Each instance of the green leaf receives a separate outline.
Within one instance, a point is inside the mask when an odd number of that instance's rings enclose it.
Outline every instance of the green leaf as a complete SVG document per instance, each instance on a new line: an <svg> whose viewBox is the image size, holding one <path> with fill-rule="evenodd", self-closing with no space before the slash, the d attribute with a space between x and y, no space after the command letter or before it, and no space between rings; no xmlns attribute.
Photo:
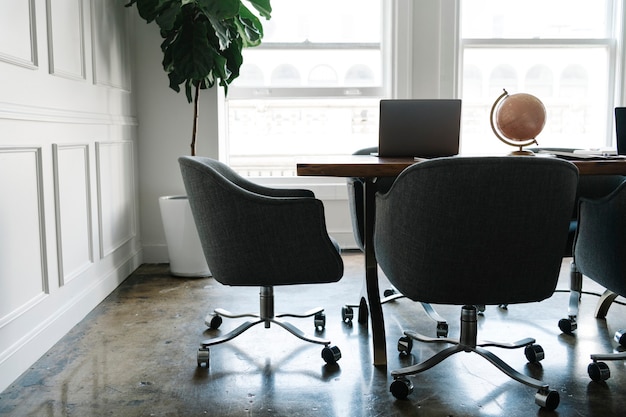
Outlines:
<svg viewBox="0 0 626 417"><path fill-rule="evenodd" d="M168 6L164 8L161 12L156 18L156 22L162 30L168 31L172 29L181 11L181 6L180 2L171 2Z"/></svg>
<svg viewBox="0 0 626 417"><path fill-rule="evenodd" d="M213 17L219 20L231 18L235 16L239 12L240 0L196 0L198 8L208 17Z"/></svg>
<svg viewBox="0 0 626 417"><path fill-rule="evenodd" d="M239 17L234 19L237 30L243 41L243 47L252 47L260 45L263 35L263 31L261 22L258 19L249 9L242 5Z"/></svg>
<svg viewBox="0 0 626 417"><path fill-rule="evenodd" d="M207 34L208 24L195 24L184 25L180 35L172 45L173 50L172 57L174 67L188 78L197 80L203 78L212 70L214 63L214 56L218 54L209 43Z"/></svg>
<svg viewBox="0 0 626 417"><path fill-rule="evenodd" d="M219 85L226 86L239 76L240 72L240 68L243 62L243 57L241 51L242 47L242 43L241 39L235 39L229 48L220 53L225 60L226 71L221 75L222 81Z"/></svg>
<svg viewBox="0 0 626 417"><path fill-rule="evenodd" d="M136 0L126 5L128 6L134 3L137 7L140 16L149 23L155 20L163 10L169 8L172 3L177 3L177 0Z"/></svg>
<svg viewBox="0 0 626 417"><path fill-rule="evenodd" d="M220 20L213 16L207 16L219 41L219 49L222 50L228 48L230 44L231 40L234 36L232 31L230 29L228 23L231 20Z"/></svg>
<svg viewBox="0 0 626 417"><path fill-rule="evenodd" d="M271 13L272 9L270 4L270 0L246 0L248 1L252 4L255 9L259 12L261 16L265 17L268 21L271 17Z"/></svg>

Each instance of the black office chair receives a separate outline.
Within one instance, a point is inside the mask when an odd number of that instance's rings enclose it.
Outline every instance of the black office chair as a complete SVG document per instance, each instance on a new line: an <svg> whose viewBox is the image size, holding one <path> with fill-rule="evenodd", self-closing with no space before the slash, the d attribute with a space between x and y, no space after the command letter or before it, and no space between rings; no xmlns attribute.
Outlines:
<svg viewBox="0 0 626 417"><path fill-rule="evenodd" d="M491 346L511 349L525 347L526 358L531 362L537 362L544 358L543 350L531 337L512 343L477 341L477 305L492 305L537 302L550 297L556 287L578 179L578 171L572 163L552 158L524 157L453 157L426 161L412 166L403 171L386 194L377 194L374 245L379 264L392 284L403 294L414 301L441 304L461 305L460 339L427 337L407 330L397 344L401 353L410 354L413 340L454 344L419 364L392 371L393 380L390 389L395 398L405 398L414 388L408 376L425 371L457 352L476 352L516 381L538 389L534 402L545 408L555 409L559 402L559 394L540 381L519 373L484 347Z"/></svg>
<svg viewBox="0 0 626 417"><path fill-rule="evenodd" d="M616 175L584 175L579 178L576 200L578 202L579 198L597 198L606 195L616 188L616 186L622 182L624 176ZM583 294L582 285L582 275L573 260L570 266L570 292L568 312L568 316L559 320L558 325L560 330L567 334L573 334L577 328L577 318L581 296ZM578 224L578 203L575 203L570 222L567 241L563 253L564 257L573 257L573 246ZM534 147L529 149L536 153L543 152L557 151L562 152L573 152L580 148L546 147Z"/></svg>
<svg viewBox="0 0 626 417"><path fill-rule="evenodd" d="M364 191L363 178L353 177L347 178L348 197L354 236L357 245L361 251L364 251ZM446 337L448 333L448 322L438 314L432 305L425 303L420 303L427 314L429 318L436 322L436 335L439 337ZM381 177L376 179L376 188L378 192L387 192L395 181L395 177ZM389 288L384 290L381 304L385 304L391 301L405 297L394 288ZM355 304L346 304L342 309L342 319L346 322L350 322L354 316L354 309L360 307ZM370 155L378 152L378 147L370 147L358 150L352 155ZM359 317L359 322L365 322L365 318Z"/></svg>
<svg viewBox="0 0 626 417"><path fill-rule="evenodd" d="M302 314L274 314L274 287L285 285L329 283L339 281L343 274L343 264L338 245L327 234L323 206L310 190L276 189L261 186L244 179L223 163L208 158L187 156L178 158L185 186L207 263L216 281L229 286L260 286L260 314L234 314L222 309L214 309L215 316L210 322L211 328L219 328L223 318L253 317L257 320L246 322L227 334L203 341L198 352L198 366L209 366L209 346L229 341L253 326L262 323L268 328L274 322L302 340L323 345L322 357L326 363L335 363L341 356L339 349L327 340L309 336L288 322L282 321L282 317L313 317L316 329L321 330L325 327L325 317L321 308L311 310Z"/></svg>
<svg viewBox="0 0 626 417"><path fill-rule="evenodd" d="M610 307L617 297L626 295L626 179L622 176L622 181L607 196L596 198L581 198L579 205L578 227L574 245L574 262L578 272L603 286L607 289L600 297L595 312L595 317L604 320ZM618 353L602 354L591 354L592 363L588 367L588 375L595 381L604 381L610 377L610 369L604 361L626 360L626 352L622 351ZM615 335L615 341L619 343L621 349L626 348L626 330L618 330Z"/></svg>
<svg viewBox="0 0 626 417"><path fill-rule="evenodd" d="M577 319L581 297L583 293L583 279L582 274L576 262L573 258L570 268L570 292L568 308L568 316L559 320L558 325L560 330L567 334L573 334L578 328ZM619 175L585 175L580 177L577 192L577 202L581 199L596 199L611 193L625 178ZM569 257L573 255L574 242L579 222L579 205L578 202L575 206L570 223L567 245L565 251L565 256ZM593 293L586 293L593 295Z"/></svg>

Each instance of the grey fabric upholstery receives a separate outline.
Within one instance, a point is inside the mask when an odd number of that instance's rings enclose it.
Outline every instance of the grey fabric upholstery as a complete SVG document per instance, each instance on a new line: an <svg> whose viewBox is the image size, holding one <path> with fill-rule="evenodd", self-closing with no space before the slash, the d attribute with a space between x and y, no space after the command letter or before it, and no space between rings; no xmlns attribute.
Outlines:
<svg viewBox="0 0 626 417"><path fill-rule="evenodd" d="M595 309L595 318L605 319L609 309L617 297L626 295L626 238L624 233L626 229L626 178L622 177L621 183L607 195L596 198L580 198L578 210L578 225L574 245L573 271L579 276L572 275L568 318L559 320L559 327L564 333L572 334L578 327L576 322L582 289L582 274L607 288L600 298ZM618 329L614 338L621 346L621 351L605 354L591 354L592 363L588 367L588 374L591 379L598 382L606 380L610 377L610 369L604 361L626 360L626 332ZM606 190L597 190L598 195L602 195Z"/></svg>
<svg viewBox="0 0 626 417"><path fill-rule="evenodd" d="M312 283L326 283L339 281L343 274L343 263L337 246L327 234L323 205L309 190L275 189L261 186L244 179L223 163L205 157L180 157L179 162L190 204L208 265L215 279L224 285L239 286L270 286Z"/></svg>
<svg viewBox="0 0 626 417"><path fill-rule="evenodd" d="M551 158L519 157L486 157L474 158L452 157L432 160L413 165L402 172L388 192L377 196L374 244L379 264L392 284L405 296L418 301L443 304L492 305L539 301L551 296L556 285L576 191L578 172L572 163Z"/></svg>
<svg viewBox="0 0 626 417"><path fill-rule="evenodd" d="M621 183L609 194L599 198L581 198L579 205L579 224L575 240L574 261L579 271L609 290L622 296L626 295L626 180L623 176ZM598 190L601 196L601 190Z"/></svg>
<svg viewBox="0 0 626 417"><path fill-rule="evenodd" d="M577 201L579 197L588 198L597 198L605 195L611 192L622 181L623 177L619 175L586 175L579 178L577 193ZM564 257L569 257L573 256L573 247L578 221L578 204L575 204L570 223L568 237L564 252ZM526 148L534 152L545 151L551 151L572 152L578 148L558 148L534 147L536 148Z"/></svg>
<svg viewBox="0 0 626 417"><path fill-rule="evenodd" d="M453 344L419 363L390 372L394 379L390 387L391 393L398 398L405 398L414 388L407 376L424 372L454 354L462 352L473 352L483 357L513 379L538 389L534 402L542 407L553 410L559 405L559 393L540 381L517 371L484 347L523 348L529 362L536 363L543 359L544 351L531 337L511 343L478 340L477 306L535 302L551 296L556 286L578 181L578 169L571 163L558 159L527 156L510 157L454 157L435 159L412 165L401 173L387 193L377 195L374 246L379 264L391 283L405 296L420 302L461 305L459 338L433 339L408 330L398 342L398 351L410 354L413 340L429 343L448 343Z"/></svg>
<svg viewBox="0 0 626 417"><path fill-rule="evenodd" d="M577 192L577 200L580 198L597 198L608 194L622 182L623 177L619 175L586 175L580 177ZM565 252L565 256L569 257L573 256L573 252L574 240L578 224L578 204L575 204L575 208L570 223L568 238Z"/></svg>

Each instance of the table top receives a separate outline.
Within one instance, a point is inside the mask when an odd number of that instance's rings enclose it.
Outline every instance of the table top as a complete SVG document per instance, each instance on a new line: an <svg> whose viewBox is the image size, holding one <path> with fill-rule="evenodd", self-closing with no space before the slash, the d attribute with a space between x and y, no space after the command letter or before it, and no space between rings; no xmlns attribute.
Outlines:
<svg viewBox="0 0 626 417"><path fill-rule="evenodd" d="M398 158L380 157L369 155L347 155L343 156L327 156L303 158L297 164L297 176L360 177L392 177L396 176L410 165L421 162L412 158ZM579 168L580 175L626 175L626 159L583 159L579 160L569 160Z"/></svg>

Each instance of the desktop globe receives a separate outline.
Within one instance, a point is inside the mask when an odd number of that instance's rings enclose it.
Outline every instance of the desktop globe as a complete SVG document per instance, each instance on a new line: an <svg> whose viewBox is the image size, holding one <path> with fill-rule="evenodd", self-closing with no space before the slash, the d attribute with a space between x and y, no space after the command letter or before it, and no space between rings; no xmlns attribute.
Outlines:
<svg viewBox="0 0 626 417"><path fill-rule="evenodd" d="M533 144L537 144L536 138L544 128L546 119L546 111L542 102L536 97L530 94L522 93L510 95L505 89L503 94L499 96L492 106L490 118L491 126L494 133L501 141L509 145L520 148L512 153L514 155L533 155L533 152L523 150L523 147Z"/></svg>

